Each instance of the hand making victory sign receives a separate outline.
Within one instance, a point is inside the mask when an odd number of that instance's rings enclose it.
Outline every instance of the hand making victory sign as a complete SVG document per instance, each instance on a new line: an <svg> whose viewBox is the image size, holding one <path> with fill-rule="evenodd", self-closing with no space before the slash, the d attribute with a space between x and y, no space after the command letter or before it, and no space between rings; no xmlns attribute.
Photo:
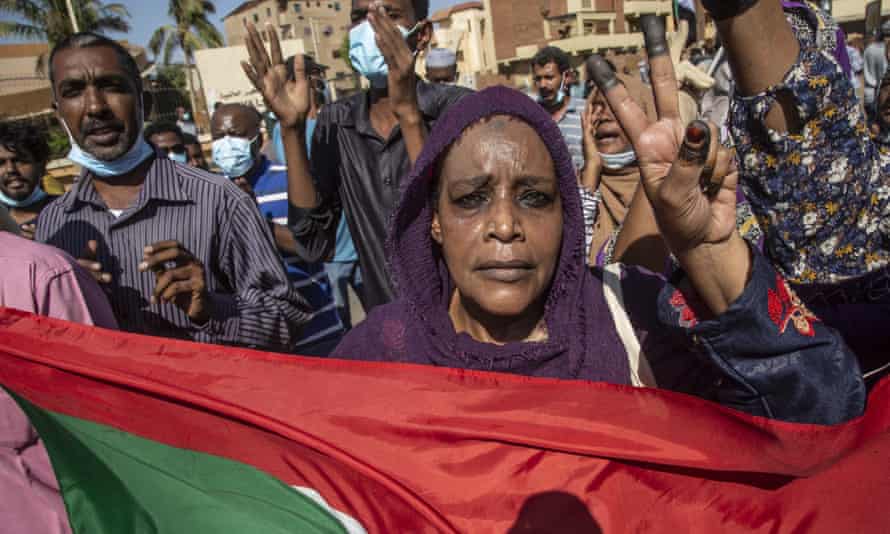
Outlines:
<svg viewBox="0 0 890 534"><path fill-rule="evenodd" d="M715 313L722 311L740 294L746 284L750 255L746 245L735 229L736 191L738 176L732 152L719 145L716 127L698 120L686 126L680 120L678 87L667 44L663 20L655 16L644 16L641 20L649 61L651 80L658 120L652 124L604 59L596 54L588 60L588 72L605 96L611 109L631 141L638 157L645 194L653 206L658 227L667 244L692 278L699 278L697 288ZM735 265L723 280L715 279L717 273L707 271L714 268L718 252L722 257L719 265Z"/></svg>

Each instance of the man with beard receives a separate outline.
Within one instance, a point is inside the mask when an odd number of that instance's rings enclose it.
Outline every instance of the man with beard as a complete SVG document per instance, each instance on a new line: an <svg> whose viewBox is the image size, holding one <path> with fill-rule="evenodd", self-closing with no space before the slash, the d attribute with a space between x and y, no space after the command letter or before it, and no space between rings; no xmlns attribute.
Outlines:
<svg viewBox="0 0 890 534"><path fill-rule="evenodd" d="M55 198L48 195L43 189L41 183L49 157L49 147L43 132L19 123L2 123L0 127L0 202L7 207L10 215L19 227L23 237L33 240L37 215Z"/></svg>
<svg viewBox="0 0 890 534"><path fill-rule="evenodd" d="M269 229L254 201L228 180L160 157L141 136L144 115L141 78L133 58L116 42L91 33L78 33L57 44L49 61L55 112L70 135L72 148L68 158L84 168L76 186L41 213L36 238L81 258L81 263L109 288L112 307L122 330L158 336L289 351L313 313L306 301L289 283Z"/></svg>

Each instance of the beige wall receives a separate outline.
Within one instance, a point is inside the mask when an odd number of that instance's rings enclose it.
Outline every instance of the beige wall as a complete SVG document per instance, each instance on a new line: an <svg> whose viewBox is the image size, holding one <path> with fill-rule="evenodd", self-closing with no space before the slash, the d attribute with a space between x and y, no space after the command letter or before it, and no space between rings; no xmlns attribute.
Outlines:
<svg viewBox="0 0 890 534"><path fill-rule="evenodd" d="M262 97L253 87L244 73L240 64L242 60L248 61L248 53L244 45L210 49L196 51L195 56L197 67L200 72L203 83L204 93L208 108L211 114L216 103L242 103L252 105L262 112L266 109ZM286 55L292 55L305 53L305 48L302 39L282 41L282 52Z"/></svg>

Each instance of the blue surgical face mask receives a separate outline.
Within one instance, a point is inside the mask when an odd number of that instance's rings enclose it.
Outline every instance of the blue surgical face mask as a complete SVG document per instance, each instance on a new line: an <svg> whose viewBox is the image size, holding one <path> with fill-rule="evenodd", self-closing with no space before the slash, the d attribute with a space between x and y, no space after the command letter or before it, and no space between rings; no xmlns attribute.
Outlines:
<svg viewBox="0 0 890 534"><path fill-rule="evenodd" d="M70 129L64 120L60 120L68 135L71 146L67 159L80 166L87 169L95 175L103 178L124 175L131 171L155 153L154 149L145 141L142 135L138 135L133 145L125 154L113 161L100 160L82 149L75 140ZM138 123L137 131L142 132L143 122L143 104L140 97L140 104L137 111Z"/></svg>
<svg viewBox="0 0 890 534"><path fill-rule="evenodd" d="M249 139L238 137L227 136L213 141L212 148L212 155L214 163L219 167L224 175L230 179L243 176L254 166L254 158L252 150L252 145L258 138Z"/></svg>
<svg viewBox="0 0 890 534"><path fill-rule="evenodd" d="M38 183L33 191L26 199L20 200L15 200L9 197L0 190L0 202L11 208L27 208L41 201L47 197L47 193L42 188L40 184Z"/></svg>
<svg viewBox="0 0 890 534"><path fill-rule="evenodd" d="M188 160L187 152L177 153L171 150L167 156L170 160L183 164L187 164Z"/></svg>
<svg viewBox="0 0 890 534"><path fill-rule="evenodd" d="M621 170L635 163L637 159L635 152L632 149L625 152L614 154L608 154L600 153L601 159L602 157L604 167L609 170Z"/></svg>
<svg viewBox="0 0 890 534"><path fill-rule="evenodd" d="M76 142L64 120L61 121L68 134L71 146L67 159L80 166L87 169L94 174L102 178L125 175L154 154L154 149L145 141L141 135L137 136L133 146L125 154L113 161L100 160L82 149ZM139 127L141 132L141 120Z"/></svg>
<svg viewBox="0 0 890 534"><path fill-rule="evenodd" d="M367 78L373 88L383 88L387 86L388 67L382 53L377 45L374 31L369 22L366 20L349 31L349 55L352 65L363 77ZM398 27L404 38L408 38L420 28L419 22L413 29L408 30L400 26Z"/></svg>

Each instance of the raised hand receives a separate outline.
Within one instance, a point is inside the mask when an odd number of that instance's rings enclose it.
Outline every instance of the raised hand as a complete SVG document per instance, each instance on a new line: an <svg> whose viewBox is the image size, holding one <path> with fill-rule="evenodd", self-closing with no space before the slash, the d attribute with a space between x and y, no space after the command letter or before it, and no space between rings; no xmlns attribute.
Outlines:
<svg viewBox="0 0 890 534"><path fill-rule="evenodd" d="M253 23L245 23L248 33L246 44L250 59L250 63L242 61L242 68L254 87L262 94L268 108L275 113L283 128L295 128L304 125L310 108L310 86L306 75L304 58L298 54L294 59L294 79L289 79L280 44L276 31L270 23L266 23L266 32L270 45L271 56L266 50L264 43L258 31Z"/></svg>
<svg viewBox="0 0 890 534"><path fill-rule="evenodd" d="M412 51L399 28L388 16L382 2L374 2L368 12L368 21L374 31L377 45L383 55L388 68L388 93L395 115L400 118L411 115L420 115L416 94L417 79L415 68L418 54ZM422 21L416 27L416 32L428 22ZM417 47L422 48L426 44L420 41Z"/></svg>
<svg viewBox="0 0 890 534"><path fill-rule="evenodd" d="M707 169L703 176L707 183L693 190L668 178L681 150L687 129L680 119L678 87L667 43L663 21L658 17L648 15L641 18L649 61L651 80L658 120L652 124L644 112L617 78L614 72L602 57L595 55L588 59L587 66L590 74L604 95L615 116L630 139L637 154L646 195L654 207L659 228L674 253L693 247L702 242L712 242L727 228L735 228L735 183L721 184L729 171L730 153L718 150L718 143L708 127L700 123L692 129L701 134L692 141L706 144ZM679 212L674 209L680 196L685 197L684 209L708 210L709 216L704 218L701 212ZM718 152L725 165L716 164ZM708 229L701 227L706 220L711 225ZM688 243L683 239L697 237ZM690 225L685 230L677 225Z"/></svg>
<svg viewBox="0 0 890 534"><path fill-rule="evenodd" d="M590 94L584 111L581 116L583 143L584 168L582 172L582 184L593 193L599 186L599 181L604 163L596 145L596 130L602 119L604 112L602 105L593 103L594 92Z"/></svg>
<svg viewBox="0 0 890 534"><path fill-rule="evenodd" d="M687 272L712 312L721 313L741 294L747 281L750 258L748 249L735 229L736 191L738 180L733 153L719 146L716 128L697 120L687 127L680 120L678 88L661 19L645 15L641 20L649 59L650 73L658 120L652 124L602 57L593 55L587 62L588 71L604 95L615 116L629 137L637 154L645 193L654 210L656 222L663 238Z"/></svg>

